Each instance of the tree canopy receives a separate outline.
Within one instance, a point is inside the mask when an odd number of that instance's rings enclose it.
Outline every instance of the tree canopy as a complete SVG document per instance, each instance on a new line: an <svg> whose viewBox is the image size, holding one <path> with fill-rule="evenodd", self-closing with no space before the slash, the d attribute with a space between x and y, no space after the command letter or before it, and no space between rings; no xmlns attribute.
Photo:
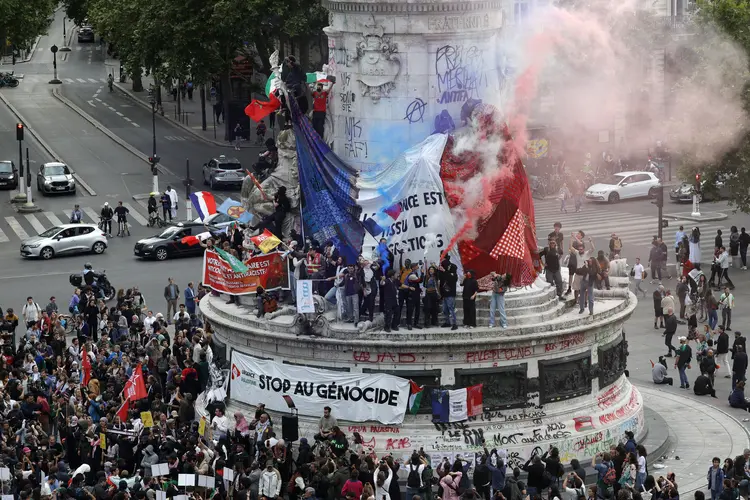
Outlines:
<svg viewBox="0 0 750 500"><path fill-rule="evenodd" d="M45 34L49 25L49 20L52 15L57 4L56 0L0 0L0 32L7 41L19 48L28 49L33 43L37 36Z"/></svg>
<svg viewBox="0 0 750 500"><path fill-rule="evenodd" d="M735 143L731 149L709 159L702 152L711 152L717 136L695 134L694 147L689 151L676 151L682 158L681 176L690 181L699 173L706 180L705 189L716 190L715 181L722 180L728 188L730 205L741 212L750 212L750 127L750 56L750 3L744 0L699 0L695 20L699 33L691 49L677 55L682 61L683 74L676 84L681 85L688 81L701 86L704 82L722 80L720 94L735 97L734 101L742 103L727 110L724 115L727 125L740 124ZM726 59L712 66L707 63L709 56L716 62L716 54L726 54Z"/></svg>

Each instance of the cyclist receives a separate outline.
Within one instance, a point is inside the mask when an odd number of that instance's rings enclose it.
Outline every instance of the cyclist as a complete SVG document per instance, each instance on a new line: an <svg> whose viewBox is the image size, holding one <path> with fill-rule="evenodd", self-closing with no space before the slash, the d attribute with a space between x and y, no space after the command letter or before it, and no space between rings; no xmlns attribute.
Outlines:
<svg viewBox="0 0 750 500"><path fill-rule="evenodd" d="M82 217L82 213L80 209L78 204L75 204L74 209L71 214L70 221L70 223L81 223Z"/></svg>
<svg viewBox="0 0 750 500"><path fill-rule="evenodd" d="M118 236L124 236L126 232L128 236L130 235L129 230L127 223L127 214L129 214L129 211L127 207L123 206L123 202L119 200L118 205L114 210L114 212L117 216L118 224Z"/></svg>
<svg viewBox="0 0 750 500"><path fill-rule="evenodd" d="M109 90L111 93L113 90L113 86L114 78L112 74L110 73L107 79Z"/></svg>
<svg viewBox="0 0 750 500"><path fill-rule="evenodd" d="M102 221L102 226L103 224L102 230L111 238L111 224L114 212L107 202L105 202L100 214Z"/></svg>
<svg viewBox="0 0 750 500"><path fill-rule="evenodd" d="M147 204L148 215L149 219L149 224L154 227L158 222L158 218L159 220L157 201L153 193L149 197Z"/></svg>

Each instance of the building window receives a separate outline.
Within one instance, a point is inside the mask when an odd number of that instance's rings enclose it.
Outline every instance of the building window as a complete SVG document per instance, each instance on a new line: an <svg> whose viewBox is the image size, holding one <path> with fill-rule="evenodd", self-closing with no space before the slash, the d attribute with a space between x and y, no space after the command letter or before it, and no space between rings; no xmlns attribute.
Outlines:
<svg viewBox="0 0 750 500"><path fill-rule="evenodd" d="M518 1L514 3L514 22L519 23L526 19L530 10L530 5L526 2Z"/></svg>

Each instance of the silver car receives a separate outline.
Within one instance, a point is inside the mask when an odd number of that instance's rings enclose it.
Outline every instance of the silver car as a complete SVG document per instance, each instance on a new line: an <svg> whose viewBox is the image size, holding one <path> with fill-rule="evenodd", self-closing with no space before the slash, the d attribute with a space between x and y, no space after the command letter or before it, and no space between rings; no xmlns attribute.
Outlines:
<svg viewBox="0 0 750 500"><path fill-rule="evenodd" d="M37 189L42 195L53 193L68 193L75 194L76 190L76 185L73 173L65 164L57 162L50 162L42 165L37 174Z"/></svg>
<svg viewBox="0 0 750 500"><path fill-rule="evenodd" d="M53 227L36 236L22 241L20 251L22 257L38 257L47 260L57 255L91 252L95 254L101 254L107 249L107 237L95 224L65 224Z"/></svg>
<svg viewBox="0 0 750 500"><path fill-rule="evenodd" d="M203 165L202 171L203 183L213 189L219 186L241 186L245 177L245 172L242 167L240 162L235 158L222 155L217 158L213 158Z"/></svg>

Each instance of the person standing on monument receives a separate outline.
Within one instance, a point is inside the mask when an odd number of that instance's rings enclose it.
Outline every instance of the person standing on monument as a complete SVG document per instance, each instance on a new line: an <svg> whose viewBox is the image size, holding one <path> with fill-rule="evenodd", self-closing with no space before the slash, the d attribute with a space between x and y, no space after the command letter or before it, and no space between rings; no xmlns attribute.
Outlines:
<svg viewBox="0 0 750 500"><path fill-rule="evenodd" d="M410 272L405 279L404 283L401 285L401 289L406 291L407 319L407 329L410 330L413 328L421 329L422 328L419 324L420 308L421 290L420 283L423 279L420 275L418 263L412 263Z"/></svg>
<svg viewBox="0 0 750 500"><path fill-rule="evenodd" d="M313 104L312 126L322 140L324 137L324 131L328 100L333 84L330 85L327 90L323 90L323 82L317 82L316 89L312 92Z"/></svg>
<svg viewBox="0 0 750 500"><path fill-rule="evenodd" d="M489 325L492 329L495 325L496 313L499 317L499 323L501 328L505 329L507 326L507 321L505 311L505 305L504 296L510 280L510 276L506 274L498 274L494 272L491 272L490 277L492 281L492 294L490 300L490 316Z"/></svg>
<svg viewBox="0 0 750 500"><path fill-rule="evenodd" d="M438 268L441 294L443 301L443 315L444 317L442 327L449 327L453 330L457 330L457 323L455 311L455 300L458 277L456 265L450 262L450 255L446 255Z"/></svg>

